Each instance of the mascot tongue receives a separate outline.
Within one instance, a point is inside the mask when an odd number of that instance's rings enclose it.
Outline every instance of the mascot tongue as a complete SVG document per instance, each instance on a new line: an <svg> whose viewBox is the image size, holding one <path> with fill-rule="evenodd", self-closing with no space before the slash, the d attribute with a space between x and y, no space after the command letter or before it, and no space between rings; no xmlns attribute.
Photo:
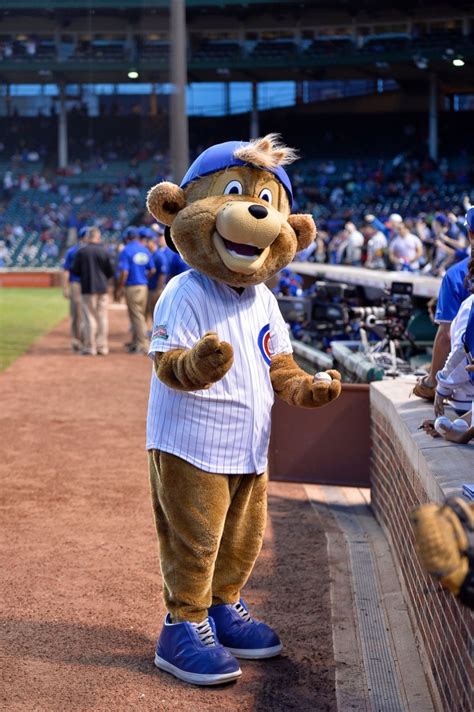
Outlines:
<svg viewBox="0 0 474 712"><path fill-rule="evenodd" d="M222 239L227 249L243 256L252 256L260 254L261 250L255 246L248 244L237 243L226 239Z"/></svg>

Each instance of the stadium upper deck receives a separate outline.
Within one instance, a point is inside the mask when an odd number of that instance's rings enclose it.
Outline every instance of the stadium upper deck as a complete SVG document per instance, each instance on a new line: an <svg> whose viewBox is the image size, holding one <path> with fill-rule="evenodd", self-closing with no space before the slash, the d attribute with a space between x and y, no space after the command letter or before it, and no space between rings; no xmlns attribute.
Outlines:
<svg viewBox="0 0 474 712"><path fill-rule="evenodd" d="M356 3L343 2L277 1L240 2L236 0L187 0L188 68L190 81L259 81L288 79L386 77L407 81L418 81L428 68L448 83L465 82L469 67L464 67L461 74L451 61L459 57L468 60L474 57L472 34L474 10L467 2L452 2L443 7L430 2L413 2L409 8L398 0L385 9L373 0ZM58 76L66 82L122 82L132 67L139 73L140 81L165 82L168 78L170 42L168 0L156 0L152 3L141 0L96 0L92 2L69 0L2 0L0 12L0 65L4 80L17 83L46 83Z"/></svg>

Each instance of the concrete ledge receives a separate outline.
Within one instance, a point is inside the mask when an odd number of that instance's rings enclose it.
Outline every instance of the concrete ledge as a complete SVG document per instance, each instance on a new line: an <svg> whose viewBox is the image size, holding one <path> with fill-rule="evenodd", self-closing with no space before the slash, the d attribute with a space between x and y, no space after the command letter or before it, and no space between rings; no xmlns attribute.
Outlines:
<svg viewBox="0 0 474 712"><path fill-rule="evenodd" d="M474 448L471 444L463 446L450 444L443 440L431 438L418 428L424 419L433 417L432 405L415 397L409 398L415 379L407 378L372 384L370 389L372 446L371 461L372 505L377 518L389 539L413 625L417 634L426 670L440 699L443 711L461 712L473 709L473 693L474 671L472 659L474 628L474 615L422 571L418 561L409 513L416 505L429 501L442 502L446 496L462 496L462 483L474 480L473 462Z"/></svg>
<svg viewBox="0 0 474 712"><path fill-rule="evenodd" d="M474 480L473 460L474 454L474 446L470 444L464 446L451 444L442 439L433 439L418 428L425 419L434 418L432 405L414 396L410 397L415 381L414 377L372 384L370 392L371 411L386 419L390 424L397 438L403 445L402 449L405 460L410 465L426 491L427 501L442 501L449 496L462 496L462 484ZM447 415L452 418L458 417L448 409Z"/></svg>
<svg viewBox="0 0 474 712"><path fill-rule="evenodd" d="M441 279L436 277L403 272L379 270L372 270L362 267L355 267L344 265L333 265L295 261L289 265L289 269L297 273L314 277L321 275L328 279L349 284L376 288L386 290L391 288L393 282L407 282L413 284L413 295L423 297L437 297Z"/></svg>

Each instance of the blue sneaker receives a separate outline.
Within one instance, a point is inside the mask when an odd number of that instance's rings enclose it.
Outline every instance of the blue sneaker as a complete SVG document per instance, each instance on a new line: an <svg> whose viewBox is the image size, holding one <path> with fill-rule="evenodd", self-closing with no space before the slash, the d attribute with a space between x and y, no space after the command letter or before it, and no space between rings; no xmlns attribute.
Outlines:
<svg viewBox="0 0 474 712"><path fill-rule="evenodd" d="M241 675L241 670L237 661L225 647L218 641L214 624L208 617L200 623L183 622L172 624L168 613L157 644L154 662L158 668L170 673L181 680L197 685L215 685L232 681Z"/></svg>
<svg viewBox="0 0 474 712"><path fill-rule="evenodd" d="M209 615L214 622L220 642L234 655L238 658L251 659L269 658L278 655L283 647L277 634L266 624L252 619L245 604L242 599L236 604L222 604L214 606L209 609Z"/></svg>

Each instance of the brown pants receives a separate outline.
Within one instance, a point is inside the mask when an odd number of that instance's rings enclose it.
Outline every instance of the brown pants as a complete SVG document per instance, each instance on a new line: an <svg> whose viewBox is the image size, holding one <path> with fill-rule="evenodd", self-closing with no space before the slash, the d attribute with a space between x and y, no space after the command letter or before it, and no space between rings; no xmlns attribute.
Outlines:
<svg viewBox="0 0 474 712"><path fill-rule="evenodd" d="M162 290L157 289L148 291L147 303L146 316L147 322L153 326L153 319L154 309L157 301Z"/></svg>
<svg viewBox="0 0 474 712"><path fill-rule="evenodd" d="M147 285L137 285L125 287L125 297L132 329L132 343L135 348L148 352L148 340L146 334L146 323L145 318L147 305L148 289Z"/></svg>
<svg viewBox="0 0 474 712"><path fill-rule="evenodd" d="M84 326L83 311L81 301L81 287L80 282L69 282L69 289L70 316L71 326L71 340L73 348L77 349L83 347Z"/></svg>
<svg viewBox="0 0 474 712"><path fill-rule="evenodd" d="M213 604L238 602L241 590L248 579L261 548L266 519L266 474L225 475L204 472L178 457L158 450L148 452L152 503L159 542L165 604L174 622L185 620L199 622L207 616L207 609Z"/></svg>
<svg viewBox="0 0 474 712"><path fill-rule="evenodd" d="M82 306L84 318L84 335L83 352L90 354L94 354L99 353L104 354L108 353L108 294L82 294Z"/></svg>

